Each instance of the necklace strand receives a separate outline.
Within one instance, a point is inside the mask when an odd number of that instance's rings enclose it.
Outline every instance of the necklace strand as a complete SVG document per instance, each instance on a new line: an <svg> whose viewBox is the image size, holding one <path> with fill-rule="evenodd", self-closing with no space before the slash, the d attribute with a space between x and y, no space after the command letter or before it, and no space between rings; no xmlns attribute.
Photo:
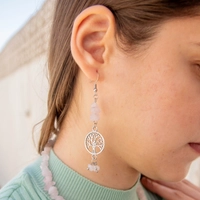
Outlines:
<svg viewBox="0 0 200 200"><path fill-rule="evenodd" d="M55 184L56 184L53 180L53 176L51 170L49 168L49 164L50 152L54 143L53 139L52 141L51 139L46 145L44 148L44 151L42 151L42 161L40 166L42 173L42 174L44 178L44 190L47 191L50 196L53 200L66 200L63 197L58 194L59 193L57 188Z"/></svg>
<svg viewBox="0 0 200 200"><path fill-rule="evenodd" d="M52 199L53 200L66 200L61 196L59 194L57 186L56 188L56 184L53 180L53 175L50 169L49 170L49 166L50 152L52 148L55 141L56 140L49 140L49 142L45 145L44 149L41 154L42 160L40 167L41 168L42 176L45 178L43 179L44 185L44 190L48 192L48 193ZM140 184L140 182L137 188L137 194L140 200L146 200L146 197L142 188Z"/></svg>

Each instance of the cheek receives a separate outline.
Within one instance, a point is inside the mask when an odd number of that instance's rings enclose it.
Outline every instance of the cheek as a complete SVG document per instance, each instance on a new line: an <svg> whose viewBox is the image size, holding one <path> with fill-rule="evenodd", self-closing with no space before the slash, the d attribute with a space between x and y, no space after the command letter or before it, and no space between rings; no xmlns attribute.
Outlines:
<svg viewBox="0 0 200 200"><path fill-rule="evenodd" d="M136 116L138 130L137 142L139 151L137 151L140 158L143 158L138 169L142 169L145 174L153 178L166 180L177 181L183 178L186 174L193 159L195 159L194 155L188 147L188 142L195 141L199 134L200 127L199 122L200 120L199 115L200 111L199 106L199 98L195 90L187 88L182 85L184 89L181 90L179 85L172 84L171 87L162 87L162 89L148 90L145 95L146 101L142 99L138 105L139 110ZM149 165L148 171L140 166L145 166Z"/></svg>
<svg viewBox="0 0 200 200"><path fill-rule="evenodd" d="M159 179L176 181L184 178L189 168L190 164L195 158L188 146L188 142L195 141L198 136L199 138L200 122L200 108L199 104L200 100L199 95L190 81L184 83L180 80L173 80L167 85L162 83L162 81L155 83L148 84L149 88L145 86L135 87L140 88L129 95L129 102L124 103L123 111L120 118L124 125L123 129L121 131L126 133L126 137L121 137L120 141L124 141L124 153L127 157L126 158L130 164L145 174L153 177ZM138 162L134 163L136 159Z"/></svg>
<svg viewBox="0 0 200 200"><path fill-rule="evenodd" d="M136 113L138 127L140 127L142 134L148 133L156 142L167 142L171 140L171 143L175 142L179 139L179 142L189 142L187 138L190 138L200 130L200 124L199 126L200 118L200 91L198 91L200 87L192 81L186 75L186 74L178 72L174 74L168 74L168 76L163 74L157 74L157 78L152 76L154 75L149 75L150 79L145 81L139 88L137 95L135 109L135 115Z"/></svg>

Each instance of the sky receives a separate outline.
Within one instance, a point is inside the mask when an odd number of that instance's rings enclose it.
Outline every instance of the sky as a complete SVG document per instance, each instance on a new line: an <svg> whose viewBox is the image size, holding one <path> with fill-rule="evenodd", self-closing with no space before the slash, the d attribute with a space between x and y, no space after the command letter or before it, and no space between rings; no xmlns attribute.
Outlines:
<svg viewBox="0 0 200 200"><path fill-rule="evenodd" d="M6 44L26 23L41 7L45 0L0 0L0 53Z"/></svg>

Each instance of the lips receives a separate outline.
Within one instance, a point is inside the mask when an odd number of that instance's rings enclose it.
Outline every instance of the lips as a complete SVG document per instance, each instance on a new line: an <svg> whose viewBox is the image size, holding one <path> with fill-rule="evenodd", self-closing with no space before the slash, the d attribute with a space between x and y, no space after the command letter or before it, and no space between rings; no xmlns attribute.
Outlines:
<svg viewBox="0 0 200 200"><path fill-rule="evenodd" d="M198 153L200 154L200 143L189 143L190 147Z"/></svg>

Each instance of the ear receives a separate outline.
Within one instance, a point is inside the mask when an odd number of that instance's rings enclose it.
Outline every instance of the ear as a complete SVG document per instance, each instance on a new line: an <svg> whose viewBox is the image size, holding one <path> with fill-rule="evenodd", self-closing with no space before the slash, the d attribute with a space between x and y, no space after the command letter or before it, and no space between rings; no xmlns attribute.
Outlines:
<svg viewBox="0 0 200 200"><path fill-rule="evenodd" d="M71 41L71 49L72 55L75 61L86 76L91 80L96 80L97 76L97 72L104 66L106 66L110 57L112 53L112 49L114 48L113 43L115 40L115 22L114 17L112 13L109 9L105 7L100 5L95 5L97 6L92 6L88 8L79 14L75 20L73 27Z"/></svg>

